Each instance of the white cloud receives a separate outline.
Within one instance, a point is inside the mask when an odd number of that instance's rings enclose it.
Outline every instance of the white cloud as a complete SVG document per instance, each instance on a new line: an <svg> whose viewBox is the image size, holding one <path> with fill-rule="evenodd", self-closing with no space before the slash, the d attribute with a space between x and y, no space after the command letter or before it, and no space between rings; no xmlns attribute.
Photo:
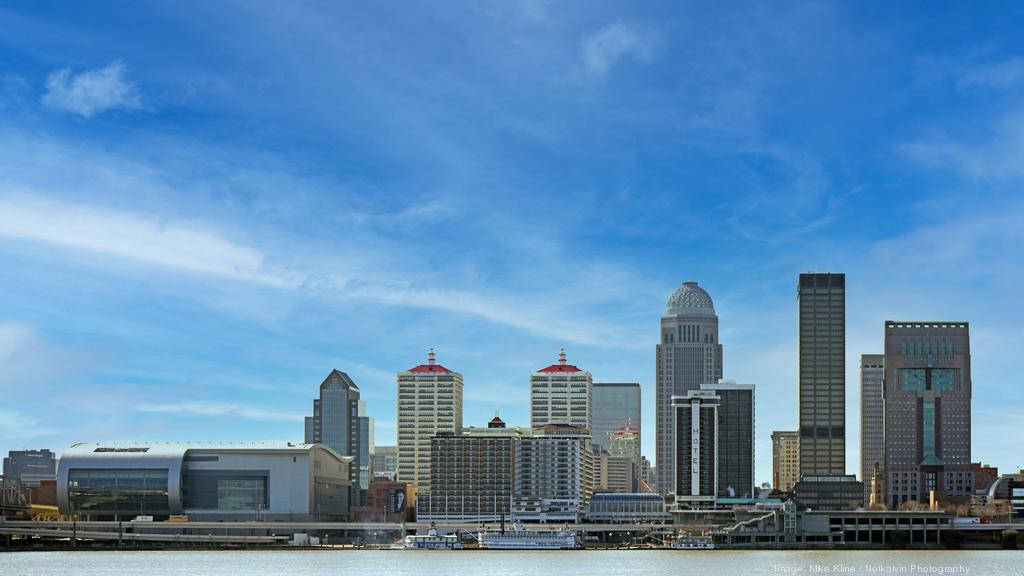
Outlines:
<svg viewBox="0 0 1024 576"><path fill-rule="evenodd" d="M135 411L149 413L160 413L211 417L231 415L250 420L302 422L303 414L290 413L265 409L242 404L204 401L195 401L193 402L169 403L148 403L137 406Z"/></svg>
<svg viewBox="0 0 1024 576"><path fill-rule="evenodd" d="M648 61L652 58L654 50L654 39L652 35L642 33L634 27L621 22L616 22L591 34L584 38L581 49L583 62L591 73L599 75L604 75L620 60L626 57L631 57L641 62Z"/></svg>
<svg viewBox="0 0 1024 576"><path fill-rule="evenodd" d="M215 231L188 224L122 211L59 202L22 195L0 197L0 238L40 242L188 273L216 276L284 289L301 290L310 294L397 306L429 309L466 314L542 336L574 343L601 345L625 345L598 328L585 326L578 320L567 321L535 305L466 291L423 288L365 270L360 277L329 280L308 276L292 268L270 266L259 249L228 240Z"/></svg>
<svg viewBox="0 0 1024 576"><path fill-rule="evenodd" d="M916 162L928 168L956 172L973 179L996 181L1016 180L1024 177L1024 133L1019 132L1024 126L1024 115L1019 117L1003 119L996 127L996 133L992 135L990 141L978 143L965 142L943 137L926 138L906 143L898 147L899 151Z"/></svg>
<svg viewBox="0 0 1024 576"><path fill-rule="evenodd" d="M276 287L294 287L302 281L301 275L271 269L265 264L263 255L256 249L232 242L215 233L198 227L168 222L155 218L128 213L23 197L0 197L0 237L42 242L189 272L209 274L249 281Z"/></svg>
<svg viewBox="0 0 1024 576"><path fill-rule="evenodd" d="M49 75L46 82L47 91L43 98L43 104L58 110L75 113L87 118L99 113L114 109L137 109L142 106L135 86L125 78L125 66L119 61L114 61L105 67L80 73L76 76L67 68L56 70Z"/></svg>

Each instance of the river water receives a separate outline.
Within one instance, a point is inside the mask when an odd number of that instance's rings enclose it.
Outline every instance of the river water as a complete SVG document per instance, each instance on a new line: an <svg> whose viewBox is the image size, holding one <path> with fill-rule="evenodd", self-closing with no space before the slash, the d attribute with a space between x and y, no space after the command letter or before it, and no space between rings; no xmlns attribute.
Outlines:
<svg viewBox="0 0 1024 576"><path fill-rule="evenodd" d="M124 552L120 551L18 552L0 553L0 576L138 575L155 576L171 575L364 576L520 576L543 575L572 576L608 576L630 574L641 576L723 576L757 574L872 574L956 574L1013 576L1024 575L1024 551L722 551L622 550L554 551L419 551L326 550L212 551Z"/></svg>

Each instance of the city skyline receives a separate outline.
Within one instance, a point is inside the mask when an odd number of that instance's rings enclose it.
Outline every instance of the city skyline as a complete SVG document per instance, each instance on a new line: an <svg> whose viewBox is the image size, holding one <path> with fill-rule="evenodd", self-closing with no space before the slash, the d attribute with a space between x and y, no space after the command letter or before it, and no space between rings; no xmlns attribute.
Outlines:
<svg viewBox="0 0 1024 576"><path fill-rule="evenodd" d="M755 446L755 460L756 464L755 475L755 480L757 484L767 481L771 482L773 474L772 465L773 445L769 439L767 449L763 446L764 442L762 438L757 438ZM859 480L866 481L861 478L861 464L859 460L859 448L861 440L861 412L857 409L856 414L857 420L852 423L856 432L852 446L849 439L847 439L846 448L847 453L846 460L846 468L848 474L855 474ZM861 400L861 388L859 384L853 392L847 391L847 403L851 401L851 396L855 396L854 400L859 404ZM464 421L464 427L477 427L486 425L486 420L481 422L471 421ZM649 455L647 451L652 443L650 440L643 442L643 455L650 458L654 451L653 449ZM526 409L527 416L528 415L530 406L529 391L526 391L527 397L522 403ZM530 426L530 419L528 416L523 423L513 422L512 426ZM382 441L376 441L374 445L394 445L394 442ZM850 454L851 449L858 458L858 462L850 462ZM46 448L53 448L58 455L61 453L64 447L58 446L55 447L49 446ZM434 355L434 349L430 347L428 355L429 359L432 363ZM564 363L565 352L564 347L560 352L561 361ZM309 421L310 417L306 416L302 418L306 420L305 425L308 431ZM847 426L851 425L849 412L846 416ZM759 429L762 425L755 417L755 427L756 425ZM244 444L249 439L233 439ZM767 467L767 475L762 478L763 469ZM647 406L643 406L643 411L648 411L651 407ZM764 434L771 436L772 431L765 431ZM855 362L857 370L860 370L860 364ZM278 441L283 441L279 439L270 439L269 442ZM252 443L257 444L262 440L253 440ZM722 379L726 383L734 379ZM390 408L394 411L397 404L397 399L395 405ZM653 431L648 430L648 434L654 436ZM340 371L337 369L332 369L332 373ZM506 405L504 406L514 406L514 402ZM987 462L991 459L985 458L981 458ZM684 284L696 284L691 282L685 282ZM399 374L405 373L405 371L399 370ZM29 447L22 447L19 449L29 449ZM366 404L361 399L360 404ZM113 441L123 441L120 438ZM229 437L226 441L233 441ZM652 460L652 464L656 464L656 461ZM1012 464L1010 468L1016 468ZM376 431L374 431L374 436L376 436ZM767 459L767 463L762 460ZM860 376L858 373L858 382ZM359 411L362 412L362 406ZM384 440L389 439L386 436ZM13 450L19 448L10 448ZM869 477L866 482L870 481Z"/></svg>
<svg viewBox="0 0 1024 576"><path fill-rule="evenodd" d="M883 350L885 320L946 318L971 323L972 457L1008 471L1024 464L1004 434L1024 426L1015 359L1024 342L1018 288L1024 278L1024 203L1020 191L1022 53L1011 7L917 9L798 4L772 11L751 5L726 13L673 6L564 5L296 6L287 13L186 4L125 7L28 4L0 11L0 301L0 453L94 441L298 441L317 386L333 368L358 384L379 444L395 444L396 372L418 364L431 346L465 378L465 426L484 426L497 409L511 426L529 424L529 374L550 363L561 347L598 382L641 383L643 455L655 462L656 333L666 301L684 281L697 281L713 297L725 359L723 377L757 385L756 481L771 480L771 431L797 429L797 274L813 270L846 273L845 468L859 477L859 357Z"/></svg>

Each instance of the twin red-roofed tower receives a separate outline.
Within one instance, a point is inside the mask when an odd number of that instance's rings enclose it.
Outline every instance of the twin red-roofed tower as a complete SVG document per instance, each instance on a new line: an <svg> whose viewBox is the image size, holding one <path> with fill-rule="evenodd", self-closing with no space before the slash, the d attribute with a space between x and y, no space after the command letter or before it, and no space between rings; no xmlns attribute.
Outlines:
<svg viewBox="0 0 1024 576"><path fill-rule="evenodd" d="M551 423L575 425L590 432L592 421L592 374L567 363L565 350L561 349L558 362L531 374L531 428L538 428Z"/></svg>
<svg viewBox="0 0 1024 576"><path fill-rule="evenodd" d="M441 432L461 433L463 422L463 376L436 363L435 353L431 347L426 363L398 373L397 377L398 393L396 426L398 454L396 480L416 485L418 494L428 494L430 485L431 437Z"/></svg>

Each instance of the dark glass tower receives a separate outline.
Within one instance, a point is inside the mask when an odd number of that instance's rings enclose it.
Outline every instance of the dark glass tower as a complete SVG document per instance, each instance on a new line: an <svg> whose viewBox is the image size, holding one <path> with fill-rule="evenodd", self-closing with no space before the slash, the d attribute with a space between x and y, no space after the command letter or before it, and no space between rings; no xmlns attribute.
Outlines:
<svg viewBox="0 0 1024 576"><path fill-rule="evenodd" d="M349 468L353 491L351 502L355 505L361 505L359 485L360 459L360 441L361 433L359 419L359 388L346 373L333 369L319 387L320 398L313 400L313 416L305 418L305 443L310 444L324 444L342 456L349 456L353 458Z"/></svg>
<svg viewBox="0 0 1024 576"><path fill-rule="evenodd" d="M845 275L836 273L800 273L798 286L799 330L798 342L799 350L799 384L798 395L800 432L800 475L845 475Z"/></svg>

